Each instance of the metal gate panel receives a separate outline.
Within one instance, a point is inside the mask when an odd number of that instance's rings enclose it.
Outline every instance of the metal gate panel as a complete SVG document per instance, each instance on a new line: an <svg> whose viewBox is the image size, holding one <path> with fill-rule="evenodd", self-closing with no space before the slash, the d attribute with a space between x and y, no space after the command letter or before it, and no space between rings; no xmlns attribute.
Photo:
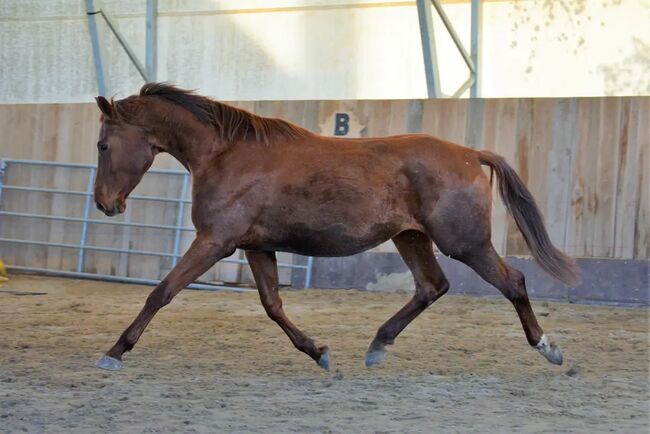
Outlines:
<svg viewBox="0 0 650 434"><path fill-rule="evenodd" d="M191 201L187 198L190 188L190 176L186 171L153 169L148 171L140 185L151 183L151 189L159 190L157 194L132 194L129 201L158 204L158 208L130 206L127 210L136 210L120 219L109 219L94 211L93 188L96 168L92 165L23 160L6 159L0 161L0 251L7 261L10 269L30 271L64 276L149 284L157 284L165 273L174 266L182 255L183 247L194 236L195 228L183 225L191 208ZM307 257L297 264L298 255L290 255L290 261L278 262L278 268L304 271L304 288L310 287L313 262L313 258ZM232 256L221 260L220 264L248 265L239 252ZM200 289L242 289L217 284L195 283L189 287ZM148 268L150 274L157 273L156 278L144 276L133 271L138 266ZM25 224L33 219L44 223L41 227ZM110 261L96 259L98 255L110 255ZM139 215L146 221L131 221ZM151 258L149 263L145 258L135 261L132 257ZM177 188L178 194L165 194ZM17 258L23 258L24 265L18 264Z"/></svg>

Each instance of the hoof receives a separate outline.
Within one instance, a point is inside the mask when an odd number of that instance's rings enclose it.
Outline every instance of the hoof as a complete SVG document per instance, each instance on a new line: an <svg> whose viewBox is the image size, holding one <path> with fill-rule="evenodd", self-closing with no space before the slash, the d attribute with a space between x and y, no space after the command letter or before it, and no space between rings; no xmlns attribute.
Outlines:
<svg viewBox="0 0 650 434"><path fill-rule="evenodd" d="M330 369L330 357L329 350L326 350L325 352L321 354L318 364L319 366L327 371L331 370Z"/></svg>
<svg viewBox="0 0 650 434"><path fill-rule="evenodd" d="M541 353L550 363L557 365L562 365L563 361L563 356L561 351L557 345L553 342L549 343L546 335L543 335L539 343L534 348Z"/></svg>
<svg viewBox="0 0 650 434"><path fill-rule="evenodd" d="M105 355L96 362L95 366L98 368L111 371L117 371L123 369L124 366L122 361L106 355Z"/></svg>
<svg viewBox="0 0 650 434"><path fill-rule="evenodd" d="M366 353L365 362L365 366L368 368L372 366L380 363L385 359L387 352L384 350L373 350L375 351L370 351Z"/></svg>

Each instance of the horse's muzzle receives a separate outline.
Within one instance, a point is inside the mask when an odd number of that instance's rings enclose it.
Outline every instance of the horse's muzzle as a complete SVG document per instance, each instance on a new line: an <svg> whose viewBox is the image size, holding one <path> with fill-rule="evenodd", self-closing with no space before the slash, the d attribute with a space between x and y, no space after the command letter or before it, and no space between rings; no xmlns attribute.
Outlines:
<svg viewBox="0 0 650 434"><path fill-rule="evenodd" d="M104 213L107 216L111 217L124 212L125 208L125 204L118 204L116 203L109 207L106 206L101 203L102 202L96 201L96 205L97 209Z"/></svg>

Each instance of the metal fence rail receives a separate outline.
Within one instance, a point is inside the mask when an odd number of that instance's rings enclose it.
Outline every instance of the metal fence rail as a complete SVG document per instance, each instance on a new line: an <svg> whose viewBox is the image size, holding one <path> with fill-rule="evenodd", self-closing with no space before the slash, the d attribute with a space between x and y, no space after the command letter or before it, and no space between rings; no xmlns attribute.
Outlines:
<svg viewBox="0 0 650 434"><path fill-rule="evenodd" d="M4 244L55 247L77 250L77 262L75 271L25 266L8 266L13 269L66 276L135 283L156 284L159 280L84 272L84 260L86 251L95 251L133 255L139 255L171 258L173 267L181 256L181 233L186 232L194 232L195 228L183 226L183 221L186 204L191 204L191 200L185 199L189 186L190 178L187 172L175 170L151 169L147 173L183 177L180 195L175 197L140 195L131 195L131 199L173 203L177 204L175 225L154 224L135 222L102 220L90 218L90 214L93 204L93 188L96 170L94 165L11 159L2 159L0 163L0 216L25 218L78 223L83 224L78 244L0 237L0 243ZM174 231L172 252L159 252L126 248L117 248L92 245L87 243L89 224L169 230ZM8 169L12 167L25 166L76 169L88 170L88 177L85 191L81 191L6 184L5 179ZM6 205L3 200L4 191L19 191L28 194L36 192L60 195L85 197L82 217L76 217L22 212L6 211ZM278 267L283 268L305 270L304 288L310 287L312 274L313 258L308 256L305 264L278 263ZM199 289L220 289L245 290L241 288L210 284L194 283L188 287ZM226 258L219 262L246 265L247 260Z"/></svg>

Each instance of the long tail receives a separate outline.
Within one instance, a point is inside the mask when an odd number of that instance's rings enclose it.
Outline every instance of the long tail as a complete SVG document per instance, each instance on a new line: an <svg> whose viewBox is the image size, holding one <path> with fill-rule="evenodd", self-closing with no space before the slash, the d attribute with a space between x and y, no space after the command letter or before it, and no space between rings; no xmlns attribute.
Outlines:
<svg viewBox="0 0 650 434"><path fill-rule="evenodd" d="M479 160L481 164L489 166L496 174L500 195L508 210L512 215L528 246L533 256L541 267L552 276L570 286L576 286L580 281L580 270L574 260L557 249L552 243L545 228L542 216L530 192L512 167L508 165L504 158L489 151L479 151Z"/></svg>

